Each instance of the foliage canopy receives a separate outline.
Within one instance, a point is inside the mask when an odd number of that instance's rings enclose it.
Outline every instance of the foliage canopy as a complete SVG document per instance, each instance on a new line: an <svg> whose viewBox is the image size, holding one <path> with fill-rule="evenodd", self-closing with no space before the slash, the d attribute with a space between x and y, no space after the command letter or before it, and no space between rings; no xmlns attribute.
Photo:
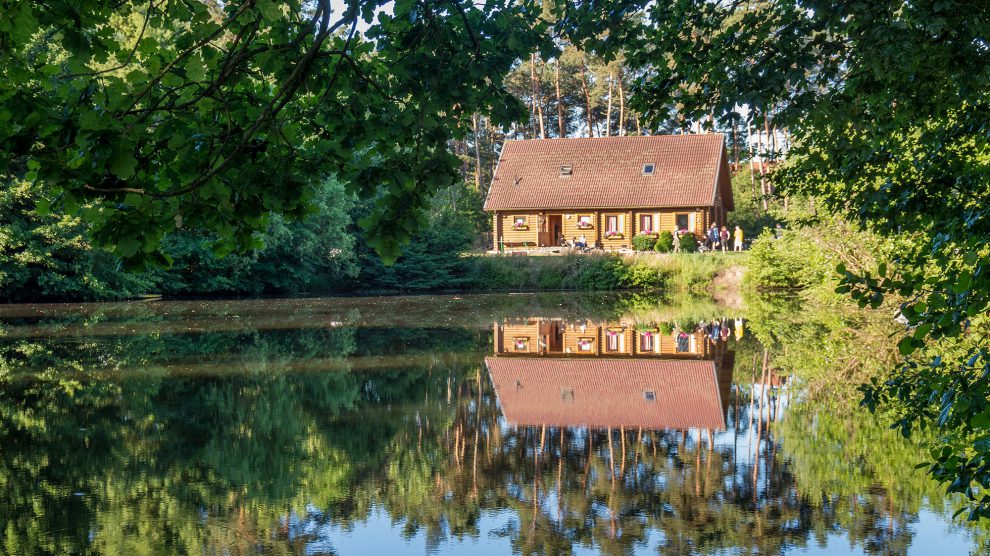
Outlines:
<svg viewBox="0 0 990 556"><path fill-rule="evenodd" d="M876 308L891 294L907 300L901 310L912 328L900 345L906 357L935 340L940 343L911 362L892 381L868 388L866 402L898 404L904 409L898 424L906 434L921 425L938 427L941 446L933 450L931 472L953 490L971 497L971 517L990 517L990 418L990 359L986 337L979 334L975 320L986 314L990 300L990 207L990 19L988 2L873 0L722 3L681 0L653 4L639 44L626 56L632 64L652 68L633 97L643 114L659 119L675 104L687 119L722 118L747 104L758 125L768 118L788 129L794 141L786 166L773 175L781 193L809 195L828 211L843 216L880 235L905 239L891 265L862 271L839 267L844 279L838 290ZM953 353L952 357L929 357L942 350Z"/></svg>
<svg viewBox="0 0 990 556"><path fill-rule="evenodd" d="M227 252L259 246L254 232L265 229L270 213L298 219L310 210L316 183L330 174L338 175L352 194L375 201L375 207L360 223L376 252L391 260L424 222L428 195L456 181L460 160L448 151L448 142L466 135L477 112L502 126L520 119L526 109L501 84L513 64L536 50L554 51L541 2L496 0L480 7L471 2L351 1L338 8L330 0L277 2L270 0L212 3L166 0L162 2L87 2L80 5L15 2L0 14L0 156L10 167L9 174L47 183L52 193L41 207L82 215L98 245L109 247L130 266L169 262L159 247L165 234L187 226L213 233ZM604 8L564 2L553 4L558 32L590 37L624 16L623 2Z"/></svg>

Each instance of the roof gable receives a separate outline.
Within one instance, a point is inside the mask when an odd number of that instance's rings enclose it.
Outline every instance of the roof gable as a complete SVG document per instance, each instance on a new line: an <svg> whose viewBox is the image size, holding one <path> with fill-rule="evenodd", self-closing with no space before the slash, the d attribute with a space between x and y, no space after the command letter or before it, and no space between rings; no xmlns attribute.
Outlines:
<svg viewBox="0 0 990 556"><path fill-rule="evenodd" d="M485 206L485 210L542 209L701 207L713 205L716 186L720 187L723 197L728 193L727 206L731 204L731 188L727 191L721 181L728 180L723 137L720 133L652 136L552 139L508 141L504 144ZM643 164L655 164L653 175L643 175ZM561 166L571 166L571 175L561 175Z"/></svg>

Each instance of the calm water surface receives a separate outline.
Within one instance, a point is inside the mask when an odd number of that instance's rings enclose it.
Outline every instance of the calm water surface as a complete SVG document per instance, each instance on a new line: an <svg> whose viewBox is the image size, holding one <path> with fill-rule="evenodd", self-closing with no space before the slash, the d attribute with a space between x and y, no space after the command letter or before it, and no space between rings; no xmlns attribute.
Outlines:
<svg viewBox="0 0 990 556"><path fill-rule="evenodd" d="M0 553L19 554L971 554L986 548L985 535L950 518L954 507L913 467L924 455L865 416L816 405L801 395L800 381L774 366L774 351L757 343L742 312L703 303L662 306L623 296L518 295L0 306Z"/></svg>

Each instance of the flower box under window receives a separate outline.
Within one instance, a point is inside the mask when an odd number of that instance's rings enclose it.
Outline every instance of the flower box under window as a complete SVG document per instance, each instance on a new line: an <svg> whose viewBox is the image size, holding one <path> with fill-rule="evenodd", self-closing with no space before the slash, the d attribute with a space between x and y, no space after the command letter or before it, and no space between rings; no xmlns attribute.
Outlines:
<svg viewBox="0 0 990 556"><path fill-rule="evenodd" d="M513 230L524 230L528 229L528 226L526 217L515 217L512 226Z"/></svg>
<svg viewBox="0 0 990 556"><path fill-rule="evenodd" d="M616 215L606 216L605 224L606 222L604 237L606 238L613 239L622 238L623 236L621 231L622 227L622 223L620 217Z"/></svg>

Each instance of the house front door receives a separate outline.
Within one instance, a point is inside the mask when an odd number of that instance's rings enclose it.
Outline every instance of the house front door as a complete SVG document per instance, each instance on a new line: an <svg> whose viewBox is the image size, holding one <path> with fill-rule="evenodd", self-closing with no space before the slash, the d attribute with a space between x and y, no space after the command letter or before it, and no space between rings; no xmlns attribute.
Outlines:
<svg viewBox="0 0 990 556"><path fill-rule="evenodd" d="M563 223L562 215L558 214L556 215L547 215L545 218L545 227L541 229L540 236L540 246L544 247L561 246Z"/></svg>

